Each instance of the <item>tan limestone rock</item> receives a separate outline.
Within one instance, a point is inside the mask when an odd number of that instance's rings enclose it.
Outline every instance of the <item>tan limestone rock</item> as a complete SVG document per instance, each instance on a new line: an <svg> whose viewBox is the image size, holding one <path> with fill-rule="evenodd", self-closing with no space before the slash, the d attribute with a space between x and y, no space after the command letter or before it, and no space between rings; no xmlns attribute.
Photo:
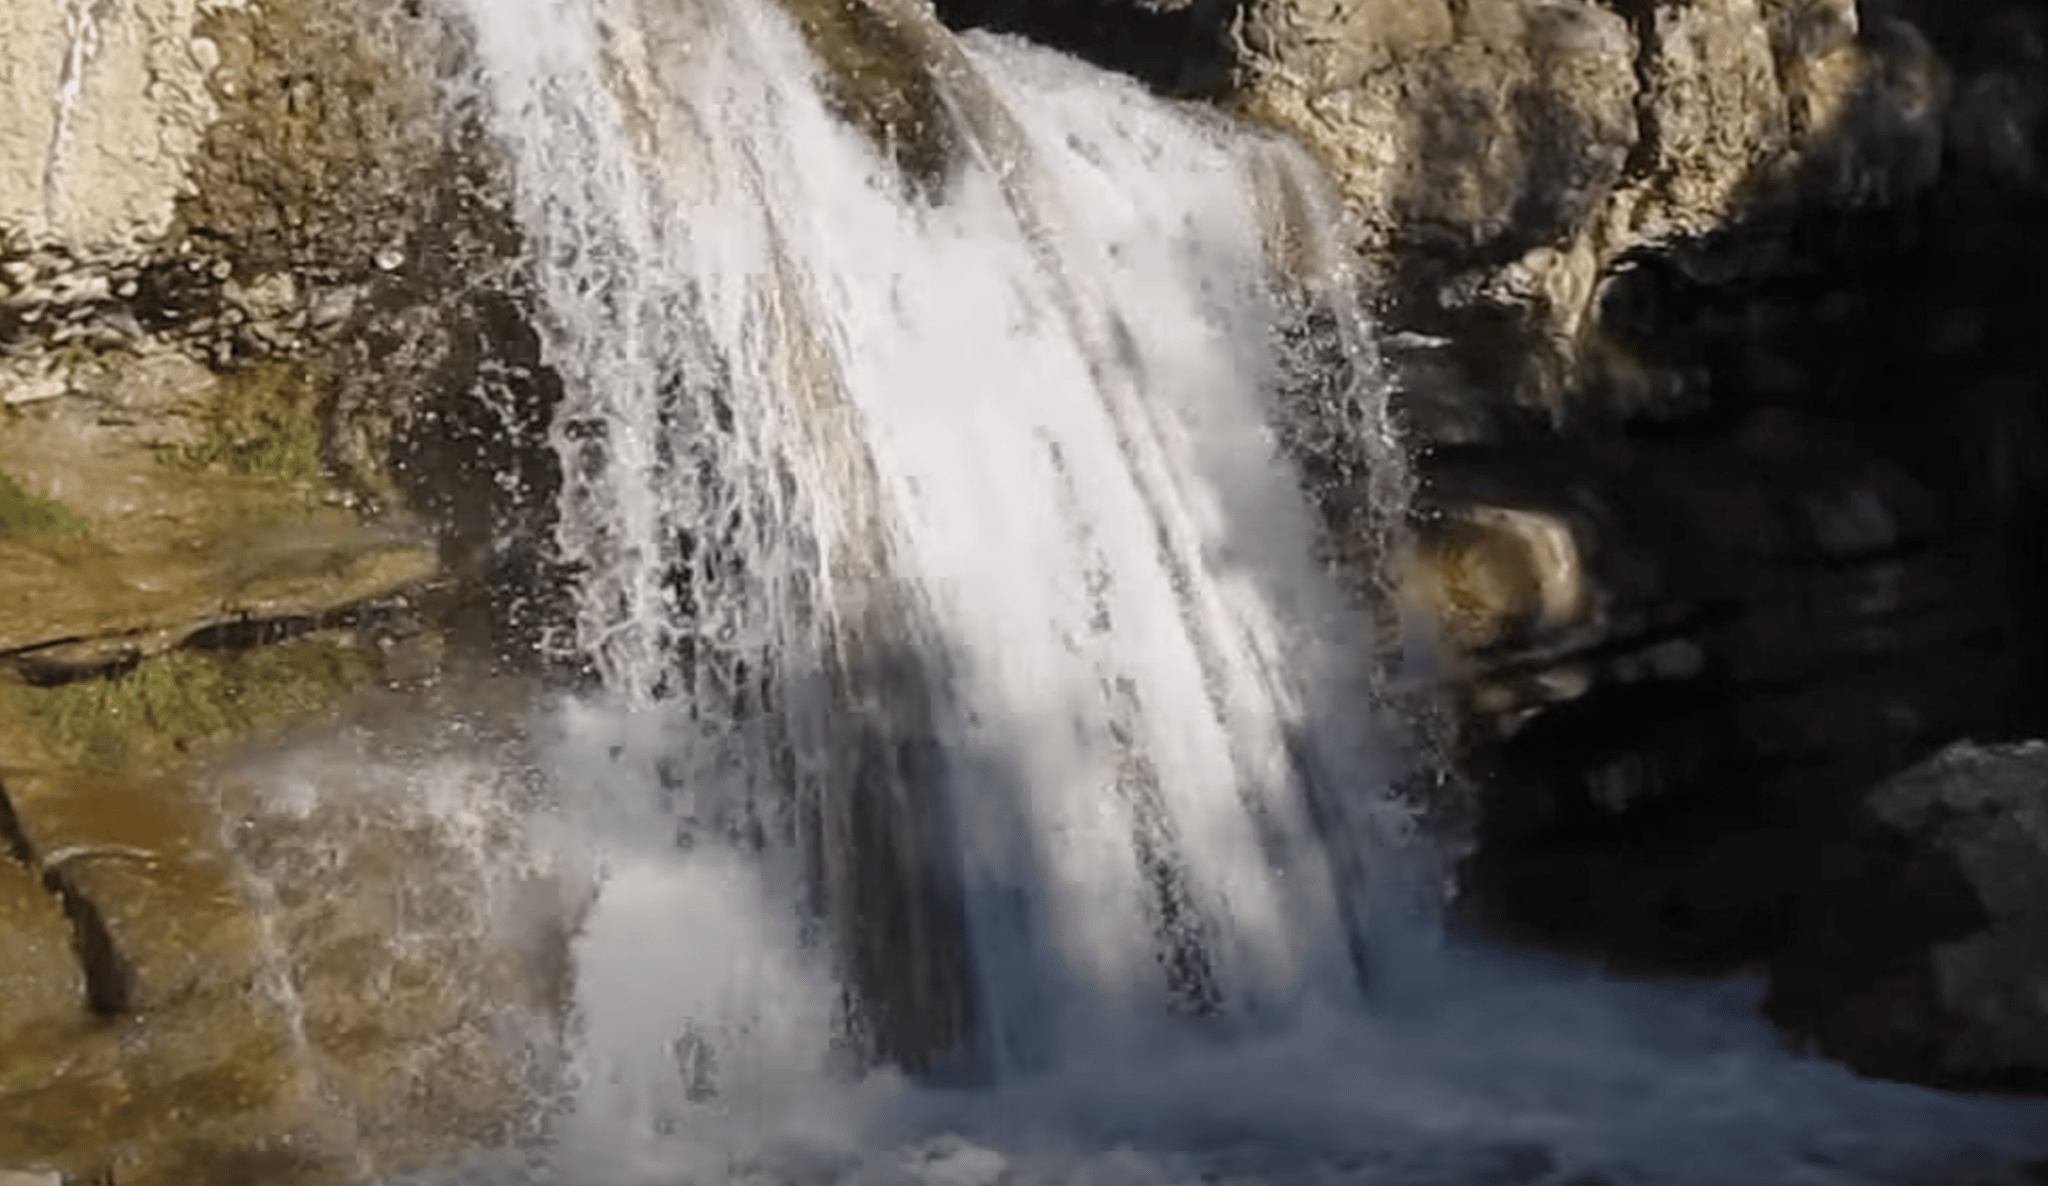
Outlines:
<svg viewBox="0 0 2048 1186"><path fill-rule="evenodd" d="M74 914L80 915L80 941L95 1007L108 1014L162 1010L201 992L234 991L249 983L263 963L259 924L223 842L215 813L179 783L122 778L11 772L4 782L9 803L34 863L61 888Z"/></svg>
<svg viewBox="0 0 2048 1186"><path fill-rule="evenodd" d="M88 252L114 249L157 237L170 225L178 197L188 189L187 169L217 111L206 86L219 54L196 28L209 5L203 0L131 0L117 5L78 0L19 0L0 9L0 45L6 45L5 69L0 71L0 224L37 241L61 241Z"/></svg>
<svg viewBox="0 0 2048 1186"><path fill-rule="evenodd" d="M25 1052L43 1048L56 1036L69 1036L86 1019L83 975L74 948L73 931L56 896L48 892L27 865L0 855L0 1053L0 1074L0 1099L44 1077L41 1063Z"/></svg>
<svg viewBox="0 0 2048 1186"><path fill-rule="evenodd" d="M1632 40L1624 20L1597 4L1573 1L1532 6L1496 4L1458 6L1456 21L1421 31L1396 24L1339 34L1309 24L1306 10L1295 8L1258 43L1243 104L1251 114L1297 131L1330 170L1365 234L1370 259L1400 239L1419 236L1474 246L1504 239L1535 243L1567 236L1602 201L1621 174L1637 134ZM1371 66L1334 74L1321 65L1332 40Z"/></svg>

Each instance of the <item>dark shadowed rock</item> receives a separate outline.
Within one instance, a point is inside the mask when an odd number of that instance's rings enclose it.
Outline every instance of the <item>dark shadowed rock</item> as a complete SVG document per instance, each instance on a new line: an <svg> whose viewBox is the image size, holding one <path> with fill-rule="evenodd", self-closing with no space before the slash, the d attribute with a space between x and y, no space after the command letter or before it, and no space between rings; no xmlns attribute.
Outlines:
<svg viewBox="0 0 2048 1186"><path fill-rule="evenodd" d="M1766 1012L1783 1028L1867 1073L1961 1087L2048 1091L2048 744L2037 742L1995 747L1958 744L1886 784L1867 799L1856 831L1828 847L1790 942L1777 961Z"/></svg>

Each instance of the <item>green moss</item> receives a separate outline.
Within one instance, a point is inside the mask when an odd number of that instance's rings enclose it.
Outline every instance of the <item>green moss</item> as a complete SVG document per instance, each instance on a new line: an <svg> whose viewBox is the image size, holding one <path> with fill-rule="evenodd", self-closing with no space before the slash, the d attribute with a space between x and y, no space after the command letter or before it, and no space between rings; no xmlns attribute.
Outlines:
<svg viewBox="0 0 2048 1186"><path fill-rule="evenodd" d="M57 367L68 372L74 372L96 363L100 352L82 339L73 339L55 347L50 356Z"/></svg>
<svg viewBox="0 0 2048 1186"><path fill-rule="evenodd" d="M10 476L0 472L0 539L23 541L46 538L84 535L88 526L87 521L60 503L53 500L38 497L26 491Z"/></svg>
<svg viewBox="0 0 2048 1186"><path fill-rule="evenodd" d="M24 710L59 757L90 767L117 769L144 761L173 759L229 738L317 713L375 677L374 659L364 649L325 639L309 639L239 651L176 650L149 658L119 675L43 689L13 688Z"/></svg>
<svg viewBox="0 0 2048 1186"><path fill-rule="evenodd" d="M161 456L166 463L187 472L210 472L306 483L322 477L321 453L320 386L305 363L265 362L223 377L220 394L197 412L198 432L196 441L163 448Z"/></svg>

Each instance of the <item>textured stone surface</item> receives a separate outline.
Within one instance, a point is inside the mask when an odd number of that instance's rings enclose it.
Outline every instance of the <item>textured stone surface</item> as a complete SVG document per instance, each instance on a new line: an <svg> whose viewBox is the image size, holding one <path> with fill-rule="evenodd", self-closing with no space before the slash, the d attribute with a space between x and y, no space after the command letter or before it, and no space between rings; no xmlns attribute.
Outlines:
<svg viewBox="0 0 2048 1186"><path fill-rule="evenodd" d="M266 1186L351 1181L417 1166L460 1142L506 1141L526 1118L530 1081L553 1049L567 991L564 904L545 867L522 861L518 817L485 766L408 751L416 761L443 764L436 790L473 801L423 806L409 770L338 743L279 765L257 762L212 785L116 776L5 771L15 839L29 862L0 862L0 939L36 959L0 970L0 986L36 1024L0 1033L0 1164L47 1164L84 1180L157 1183L244 1182ZM385 732L401 734L433 714L394 703ZM44 876L62 893L63 908L37 882Z"/></svg>
<svg viewBox="0 0 2048 1186"><path fill-rule="evenodd" d="M75 952L72 929L56 896L48 892L33 871L23 864L0 855L0 951L6 954L0 962L0 1049L37 1048L69 1038L84 1020L86 999L81 969ZM43 1069L36 1060L0 1058L0 1099L40 1077Z"/></svg>
<svg viewBox="0 0 2048 1186"><path fill-rule="evenodd" d="M1885 15L1866 21L1844 0L1683 0L1677 3L1507 2L1329 5L1298 0L1261 0L1244 15L1241 106L1300 134L1328 164L1360 220L1364 253L1396 295L1395 317L1455 327L1463 348L1497 349L1485 327L1512 327L1515 360L1493 360L1506 374L1472 376L1464 399L1525 404L1564 418L1618 391L1588 392L1584 374L1614 360L1600 354L1600 288L1621 261L1794 208L1906 202L1938 180L1951 87L1944 62L1910 24ZM1638 414L1669 403L1667 388L1644 375L1619 410ZM1767 275L1780 265L1763 251L1740 266Z"/></svg>
<svg viewBox="0 0 2048 1186"><path fill-rule="evenodd" d="M152 1012L175 1006L197 995L243 995L263 962L259 921L224 846L217 815L181 784L109 776L99 778L12 773L3 784L17 827L36 867L61 889L81 928L81 941L95 1008L104 1013Z"/></svg>
<svg viewBox="0 0 2048 1186"><path fill-rule="evenodd" d="M1767 1010L1782 1026L1866 1071L1964 1087L2048 1088L2048 744L2033 742L2003 747L1955 746L1894 779L1867 797L1856 830L1831 845L1817 885L1805 900L1795 935L1776 964Z"/></svg>
<svg viewBox="0 0 2048 1186"><path fill-rule="evenodd" d="M203 0L131 0L118 4L33 0L0 10L0 45L6 45L5 69L0 69L0 227L37 242L61 241L89 251L115 250L157 237L170 226L176 200L190 191L189 168L217 111L207 83L220 51L197 27L211 6Z"/></svg>

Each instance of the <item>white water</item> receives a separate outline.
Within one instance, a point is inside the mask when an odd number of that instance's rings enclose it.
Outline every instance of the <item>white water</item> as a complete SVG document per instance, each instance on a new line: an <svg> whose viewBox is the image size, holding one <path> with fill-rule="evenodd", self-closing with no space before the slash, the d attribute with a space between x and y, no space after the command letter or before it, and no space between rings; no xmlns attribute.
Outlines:
<svg viewBox="0 0 2048 1186"><path fill-rule="evenodd" d="M548 745L573 832L604 872L577 946L576 1072L537 1178L602 1186L684 1181L1153 1182L1234 1179L1385 1182L1845 1182L1905 1179L1920 1158L2021 1149L2048 1113L1875 1084L1776 1051L1731 988L1693 993L1630 987L1432 943L1410 876L1360 661L1367 640L1313 564L1309 519L1269 427L1284 271L1347 319L1313 182L1298 155L1044 52L997 40L957 47L914 4L877 0L944 90L959 160L931 202L822 100L816 66L782 10L759 0L462 0L507 146L543 292L549 359L565 378L560 550L582 570L572 639L601 689L560 709ZM1383 488L1397 489L1381 390L1355 323L1356 397ZM878 1052L930 1068L920 1081L871 1066Z"/></svg>

